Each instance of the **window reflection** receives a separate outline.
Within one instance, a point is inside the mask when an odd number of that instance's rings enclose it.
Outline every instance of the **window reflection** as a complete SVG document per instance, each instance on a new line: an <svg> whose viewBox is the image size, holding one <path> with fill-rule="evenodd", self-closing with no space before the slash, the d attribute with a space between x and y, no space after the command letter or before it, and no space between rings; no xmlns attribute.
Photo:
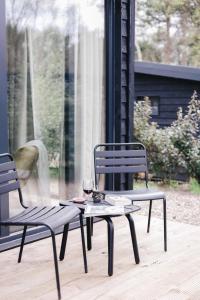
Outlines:
<svg viewBox="0 0 200 300"><path fill-rule="evenodd" d="M8 77L9 132L10 152L18 156L18 151L27 150L30 146L36 148L38 157L43 157L43 161L38 160L28 174L31 174L25 183L23 189L31 204L38 202L47 203L55 203L60 197L68 198L81 193L81 183L83 178L91 176L92 164L92 149L95 143L104 142L104 4L103 0L68 1L54 0L29 0L25 1L17 0L6 0L7 24ZM50 181L44 178L45 169L49 173ZM41 182L45 182L46 192L41 187ZM47 155L47 164L43 163ZM23 174L24 165L22 164L21 170Z"/></svg>

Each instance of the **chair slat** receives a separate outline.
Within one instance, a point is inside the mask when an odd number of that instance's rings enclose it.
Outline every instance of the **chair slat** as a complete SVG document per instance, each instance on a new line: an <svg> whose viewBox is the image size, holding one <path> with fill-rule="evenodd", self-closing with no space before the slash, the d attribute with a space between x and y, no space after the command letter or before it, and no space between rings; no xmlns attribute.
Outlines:
<svg viewBox="0 0 200 300"><path fill-rule="evenodd" d="M0 186L0 194L5 194L9 192L13 191L19 188L20 188L19 182L17 180L16 182L10 183L3 185Z"/></svg>
<svg viewBox="0 0 200 300"><path fill-rule="evenodd" d="M27 219L30 221L35 221L44 220L49 217L50 217L63 208L61 207L57 206L59 207L46 207L46 208L35 215Z"/></svg>
<svg viewBox="0 0 200 300"><path fill-rule="evenodd" d="M36 215L46 207L35 207L31 209L29 209L29 208L25 210L22 214L17 214L19 215L12 217L14 218L9 219L10 222L10 219L13 223L18 222L22 222L30 218L35 215Z"/></svg>
<svg viewBox="0 0 200 300"><path fill-rule="evenodd" d="M0 184L3 183L8 182L8 181L17 179L17 172L15 171L10 171L12 172L3 173L5 174L0 174Z"/></svg>
<svg viewBox="0 0 200 300"><path fill-rule="evenodd" d="M58 223L58 217L59 215L59 219L64 215L60 212L65 208L63 207L58 206L56 207L37 207L35 211L34 210L32 215L30 214L23 216L16 217L15 220L11 220L11 223L16 224L24 223L25 224L34 224L34 225L43 223L46 220L50 220L50 222L56 223L56 220Z"/></svg>
<svg viewBox="0 0 200 300"><path fill-rule="evenodd" d="M134 173L145 172L147 171L147 167L144 165L139 165L137 166L131 166L115 167L96 167L96 172L97 174L101 174L118 173Z"/></svg>
<svg viewBox="0 0 200 300"><path fill-rule="evenodd" d="M58 206L56 207L52 207L52 209L47 212L46 213L46 214L38 216L37 218L31 220L29 219L31 222L36 222L40 223L41 222L45 222L45 220L54 220L54 219L58 221L58 214L60 219L61 215L60 212L62 211L64 207L60 207Z"/></svg>
<svg viewBox="0 0 200 300"><path fill-rule="evenodd" d="M43 209L39 211L35 214L27 219L32 220L34 220L42 216L46 217L45 216L46 214L50 212L50 211L54 209L54 207L53 207L47 206L49 207L46 207Z"/></svg>
<svg viewBox="0 0 200 300"><path fill-rule="evenodd" d="M96 151L95 154L97 158L110 157L146 157L146 151L144 150L112 150L114 151L107 150L109 151Z"/></svg>
<svg viewBox="0 0 200 300"><path fill-rule="evenodd" d="M60 226L66 223L66 215L67 213L71 220L72 219L77 216L80 212L78 209L71 211L68 213L66 207L63 207L62 209L57 212L53 215L52 215L50 219L43 219L43 221L41 219L41 222L45 222L49 223L51 226L55 227Z"/></svg>
<svg viewBox="0 0 200 300"><path fill-rule="evenodd" d="M38 218L25 218L21 217L20 218L21 214L15 217L17 218L13 219L10 219L0 222L0 224L12 225L21 226L19 225L36 226L48 225L52 228L56 228L65 224L69 222L80 213L80 209L73 207L70 211L65 207L61 207L57 206L55 207L37 207L33 209L38 211L35 216L38 216ZM43 215L41 214L43 210L43 209L48 210L50 211L45 214Z"/></svg>
<svg viewBox="0 0 200 300"><path fill-rule="evenodd" d="M33 212L33 211L37 209L37 207L30 207L32 208L28 208L24 210L20 213L19 214L14 216L10 218L9 217L9 222L13 222L18 218L19 218L23 216L24 217L29 214Z"/></svg>
<svg viewBox="0 0 200 300"><path fill-rule="evenodd" d="M115 166L113 165L117 166L124 165L124 166L133 165L146 164L146 158L114 158L110 159L106 158L101 158L96 160L96 166Z"/></svg>
<svg viewBox="0 0 200 300"><path fill-rule="evenodd" d="M45 211L47 207L45 205L44 207L40 206L38 207L36 207L36 209L28 214L29 215L26 215L19 219L18 221L22 221L21 222L32 219L37 218L38 213L39 214L42 214L44 211L45 213Z"/></svg>
<svg viewBox="0 0 200 300"><path fill-rule="evenodd" d="M16 166L14 161L9 161L11 162L8 162L0 164L0 173L3 172L11 170L16 169Z"/></svg>

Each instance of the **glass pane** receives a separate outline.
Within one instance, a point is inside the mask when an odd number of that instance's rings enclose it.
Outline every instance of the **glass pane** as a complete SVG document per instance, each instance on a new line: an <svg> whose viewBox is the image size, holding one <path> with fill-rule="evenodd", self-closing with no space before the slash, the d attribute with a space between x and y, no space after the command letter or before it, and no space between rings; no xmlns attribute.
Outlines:
<svg viewBox="0 0 200 300"><path fill-rule="evenodd" d="M142 61L148 61L178 65L185 65L189 66L200 67L200 54L199 47L200 49L199 28L199 1L171 1L165 0L161 1L155 0L136 0L136 59Z"/></svg>
<svg viewBox="0 0 200 300"><path fill-rule="evenodd" d="M6 0L7 28L8 78L9 132L10 152L15 156L25 202L29 205L44 204L58 204L60 198L68 199L71 197L82 193L82 182L83 178L92 176L92 150L95 144L104 141L104 20L104 0L64 1L58 0ZM10 201L10 213L15 215L17 208L16 201Z"/></svg>

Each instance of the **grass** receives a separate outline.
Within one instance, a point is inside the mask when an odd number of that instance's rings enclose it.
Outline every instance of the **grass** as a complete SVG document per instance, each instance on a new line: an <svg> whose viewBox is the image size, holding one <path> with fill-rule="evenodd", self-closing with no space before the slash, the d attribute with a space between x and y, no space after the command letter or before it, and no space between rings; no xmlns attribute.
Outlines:
<svg viewBox="0 0 200 300"><path fill-rule="evenodd" d="M145 181L139 180L138 181L134 181L134 189L139 189L146 188L146 186ZM154 188L158 187L158 184L152 181L149 181L148 183L148 187L150 188Z"/></svg>
<svg viewBox="0 0 200 300"><path fill-rule="evenodd" d="M200 194L200 185L197 181L196 179L192 178L189 183L189 188L190 192L194 193L195 194Z"/></svg>
<svg viewBox="0 0 200 300"><path fill-rule="evenodd" d="M177 189L180 185L178 181L174 180L170 180L169 183L169 187L175 189Z"/></svg>
<svg viewBox="0 0 200 300"><path fill-rule="evenodd" d="M155 182L149 181L148 186L151 188L158 188L162 189L163 188L166 190L174 190L179 191L177 190L184 191L188 191L193 194L198 195L196 194L200 195L200 185L197 181L197 180L193 178L187 183L181 182L174 180L170 180L169 183L157 182ZM137 189L145 188L145 182L140 180L134 182L134 188Z"/></svg>

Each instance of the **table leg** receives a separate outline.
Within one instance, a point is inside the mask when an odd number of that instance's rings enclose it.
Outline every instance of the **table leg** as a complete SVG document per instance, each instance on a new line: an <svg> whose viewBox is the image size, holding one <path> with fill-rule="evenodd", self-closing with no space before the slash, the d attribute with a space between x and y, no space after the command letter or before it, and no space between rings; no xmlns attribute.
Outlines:
<svg viewBox="0 0 200 300"><path fill-rule="evenodd" d="M107 222L108 238L108 275L111 276L113 275L113 268L114 252L114 226L112 221L110 217L104 217L105 221Z"/></svg>
<svg viewBox="0 0 200 300"><path fill-rule="evenodd" d="M91 217L91 236L93 236L93 227L94 219L95 218Z"/></svg>
<svg viewBox="0 0 200 300"><path fill-rule="evenodd" d="M139 264L140 261L138 249L137 241L135 229L134 221L130 214L127 214L126 216L129 222L130 229L132 241L132 243L135 259L136 264Z"/></svg>
<svg viewBox="0 0 200 300"><path fill-rule="evenodd" d="M87 217L86 220L87 235L87 247L88 251L92 249L92 245L91 234L91 221L89 217Z"/></svg>

